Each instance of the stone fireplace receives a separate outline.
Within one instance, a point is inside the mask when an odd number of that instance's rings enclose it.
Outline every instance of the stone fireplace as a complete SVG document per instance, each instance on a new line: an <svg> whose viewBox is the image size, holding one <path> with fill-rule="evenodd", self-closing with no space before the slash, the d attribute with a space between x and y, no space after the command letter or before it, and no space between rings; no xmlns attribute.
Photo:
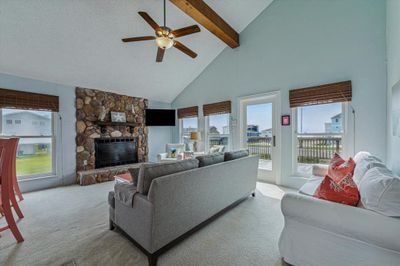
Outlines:
<svg viewBox="0 0 400 266"><path fill-rule="evenodd" d="M146 99L115 94L98 90L76 87L76 143L77 183L84 185L113 180L115 174L126 171L122 165L140 162L144 162L148 160L148 131L144 124L145 118L145 110L148 105L148 100ZM125 112L127 123L112 123L110 112ZM100 147L102 148L100 156L104 156L103 160L96 159L96 155ZM111 170L106 172L96 171L108 166ZM110 167L121 165L123 167L116 167L114 172Z"/></svg>

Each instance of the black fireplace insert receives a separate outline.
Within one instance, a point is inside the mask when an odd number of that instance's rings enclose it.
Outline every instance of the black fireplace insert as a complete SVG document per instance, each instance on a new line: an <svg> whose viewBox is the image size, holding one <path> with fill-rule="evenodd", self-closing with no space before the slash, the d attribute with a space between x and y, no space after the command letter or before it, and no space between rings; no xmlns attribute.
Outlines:
<svg viewBox="0 0 400 266"><path fill-rule="evenodd" d="M100 168L104 167L121 165L134 163L138 163L138 149L137 138L96 138L95 141L95 168Z"/></svg>

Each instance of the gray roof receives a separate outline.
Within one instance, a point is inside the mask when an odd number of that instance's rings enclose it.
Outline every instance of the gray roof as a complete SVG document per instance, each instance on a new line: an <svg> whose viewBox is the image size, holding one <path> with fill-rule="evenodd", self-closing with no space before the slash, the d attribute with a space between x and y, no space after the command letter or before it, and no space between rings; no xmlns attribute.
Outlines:
<svg viewBox="0 0 400 266"><path fill-rule="evenodd" d="M18 111L6 114L3 116L6 118L12 115L27 113L29 114L37 117L40 118L47 120L49 120L51 119L45 116L40 115L36 113L31 112L23 110L22 111Z"/></svg>

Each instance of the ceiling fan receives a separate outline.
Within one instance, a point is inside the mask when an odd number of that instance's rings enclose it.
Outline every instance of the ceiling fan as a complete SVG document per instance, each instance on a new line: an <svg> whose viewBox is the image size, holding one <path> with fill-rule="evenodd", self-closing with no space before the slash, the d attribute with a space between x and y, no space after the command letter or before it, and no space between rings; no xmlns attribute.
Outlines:
<svg viewBox="0 0 400 266"><path fill-rule="evenodd" d="M166 26L166 0L164 0L164 26L159 26L147 13L142 11L138 12L141 17L155 30L155 36L148 36L125 38L121 40L124 42L133 42L140 41L155 40L158 47L156 62L162 62L164 56L165 50L174 47L181 51L192 58L196 58L197 54L177 40L174 39L195 33L200 32L200 28L196 25L194 25L175 30L171 30L170 28Z"/></svg>

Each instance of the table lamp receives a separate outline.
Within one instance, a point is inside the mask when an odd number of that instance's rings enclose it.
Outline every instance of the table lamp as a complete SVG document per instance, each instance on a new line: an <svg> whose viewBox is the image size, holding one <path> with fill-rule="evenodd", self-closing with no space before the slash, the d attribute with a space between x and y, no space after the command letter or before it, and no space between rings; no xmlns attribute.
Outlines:
<svg viewBox="0 0 400 266"><path fill-rule="evenodd" d="M190 139L191 140L193 141L193 151L196 152L198 151L198 141L202 140L201 139L201 133L199 132L191 132Z"/></svg>

